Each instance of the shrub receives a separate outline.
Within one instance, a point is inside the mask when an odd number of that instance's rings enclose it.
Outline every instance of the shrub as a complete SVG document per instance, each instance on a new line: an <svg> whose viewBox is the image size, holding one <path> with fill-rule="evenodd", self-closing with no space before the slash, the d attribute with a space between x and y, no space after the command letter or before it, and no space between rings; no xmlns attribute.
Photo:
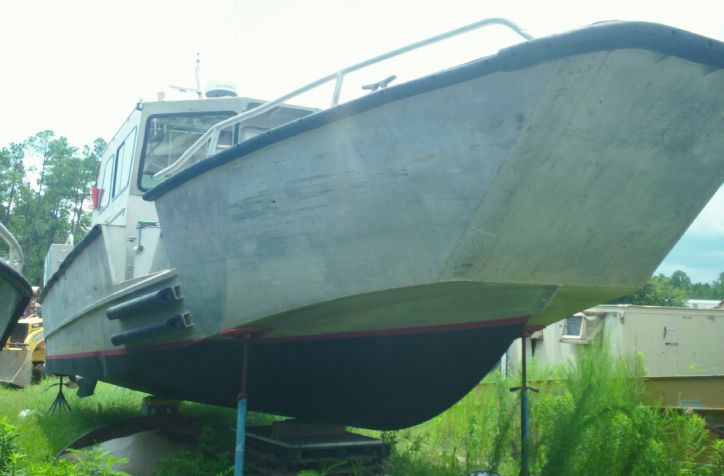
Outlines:
<svg viewBox="0 0 724 476"><path fill-rule="evenodd" d="M528 372L534 380L546 377L540 393L529 393L531 422L530 471L535 476L599 475L626 476L661 474L710 476L723 474L724 444L710 441L703 419L694 414L660 409L643 405L648 400L643 381L645 370L641 356L613 358L603 345L588 346L582 350L578 362L555 368L543 376L532 364ZM486 378L485 382L445 413L417 427L399 432L388 432L383 435L392 445L390 473L397 475L450 474L467 474L474 469L486 469L505 474L518 474L520 467L519 394L509 392L510 387L519 385L520 375L504 378L497 372Z"/></svg>
<svg viewBox="0 0 724 476"><path fill-rule="evenodd" d="M19 457L17 451L18 450L16 440L18 435L14 426L7 422L6 418L0 418L0 474L4 474L8 469L16 465Z"/></svg>
<svg viewBox="0 0 724 476"><path fill-rule="evenodd" d="M213 475L225 475L233 473L233 434L229 432L221 432L210 426L205 426L202 430L201 437L198 444L174 451L163 457L160 461L155 474L159 476L182 476Z"/></svg>

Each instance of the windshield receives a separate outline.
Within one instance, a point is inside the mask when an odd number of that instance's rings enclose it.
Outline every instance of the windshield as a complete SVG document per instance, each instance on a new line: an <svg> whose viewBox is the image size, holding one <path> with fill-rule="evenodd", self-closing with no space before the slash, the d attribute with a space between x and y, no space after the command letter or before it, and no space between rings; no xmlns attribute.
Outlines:
<svg viewBox="0 0 724 476"><path fill-rule="evenodd" d="M194 113L159 115L150 116L146 124L145 144L142 156L142 173L139 179L139 187L143 190L148 190L163 180L158 180L153 177L154 174L172 164L201 136L215 124L234 115L234 112L208 112L206 113ZM217 149L232 146L232 128L222 131L220 136Z"/></svg>

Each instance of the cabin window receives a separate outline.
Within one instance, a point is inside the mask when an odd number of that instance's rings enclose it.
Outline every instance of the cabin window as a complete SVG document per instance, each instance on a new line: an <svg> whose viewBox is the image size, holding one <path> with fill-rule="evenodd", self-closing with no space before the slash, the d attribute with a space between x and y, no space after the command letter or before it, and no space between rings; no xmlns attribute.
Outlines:
<svg viewBox="0 0 724 476"><path fill-rule="evenodd" d="M127 187L130 181L132 166L133 156L135 148L136 134L137 129L134 128L121 145L117 148L115 171L114 176L113 197L120 195Z"/></svg>
<svg viewBox="0 0 724 476"><path fill-rule="evenodd" d="M240 137L239 142L243 142L261 134L267 131L267 129L260 128L256 127L243 127L240 132Z"/></svg>
<svg viewBox="0 0 724 476"><path fill-rule="evenodd" d="M145 140L142 157L142 171L138 183L140 190L148 190L162 181L153 178L154 174L172 164L207 131L215 124L237 114L233 112L205 112L201 113L170 114L150 116L146 124ZM222 132L219 138L218 145L219 149L230 147L233 139L231 128Z"/></svg>
<svg viewBox="0 0 724 476"><path fill-rule="evenodd" d="M115 154L112 154L106 158L103 165L103 171L99 189L99 210L103 210L109 204L111 196L111 189L113 182L113 169Z"/></svg>
<svg viewBox="0 0 724 476"><path fill-rule="evenodd" d="M8 339L8 343L19 344L23 344L28 335L28 326L23 323L17 323L14 328Z"/></svg>

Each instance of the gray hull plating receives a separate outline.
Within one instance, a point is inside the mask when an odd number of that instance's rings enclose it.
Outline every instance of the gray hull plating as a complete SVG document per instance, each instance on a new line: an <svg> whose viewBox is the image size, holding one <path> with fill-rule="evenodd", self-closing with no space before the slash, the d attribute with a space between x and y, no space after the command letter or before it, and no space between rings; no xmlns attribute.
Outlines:
<svg viewBox="0 0 724 476"><path fill-rule="evenodd" d="M23 277L3 262L0 260L0 349L5 345L6 341L18 320L28 303L32 294L32 289Z"/></svg>
<svg viewBox="0 0 724 476"><path fill-rule="evenodd" d="M72 252L47 286L45 302L48 368L59 373L80 374L155 393L234 406L243 356L234 335L252 330L264 331L249 360L250 409L381 429L408 426L445 410L480 380L524 327L537 328L641 287L724 180L724 45L658 25L613 23L519 45L492 57L369 95L358 100L284 124L184 169L143 196L154 201L160 226L144 231L146 251L139 251L141 217L125 225L101 224Z"/></svg>
<svg viewBox="0 0 724 476"><path fill-rule="evenodd" d="M530 301L525 314L533 316L529 324L543 325L641 286L722 182L724 138L720 133L724 75L682 59L632 49L575 56L509 72L491 74L399 100L327 124L239 157L178 186L156 200L169 257L186 291L189 309L205 335L241 325L265 325L276 336L364 330L429 323L447 324L493 318L484 307L462 315L431 307L434 317L417 308L414 319L407 304L388 311L370 305L369 316L355 315L364 325L356 326L342 315L321 317L289 331L272 316L349 297L425 286L427 290L447 283L466 282L497 289L520 285L546 290ZM492 304L501 319L515 315L511 302Z"/></svg>

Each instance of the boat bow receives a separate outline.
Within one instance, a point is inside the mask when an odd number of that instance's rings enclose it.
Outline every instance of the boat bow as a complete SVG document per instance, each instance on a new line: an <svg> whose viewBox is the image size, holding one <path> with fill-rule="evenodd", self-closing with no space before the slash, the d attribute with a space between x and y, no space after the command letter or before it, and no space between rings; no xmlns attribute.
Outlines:
<svg viewBox="0 0 724 476"><path fill-rule="evenodd" d="M0 222L0 237L9 247L9 258L7 262L0 259L0 332L0 349L4 346L9 336L32 296L32 288L20 273L23 262L23 252L17 241L4 225Z"/></svg>

